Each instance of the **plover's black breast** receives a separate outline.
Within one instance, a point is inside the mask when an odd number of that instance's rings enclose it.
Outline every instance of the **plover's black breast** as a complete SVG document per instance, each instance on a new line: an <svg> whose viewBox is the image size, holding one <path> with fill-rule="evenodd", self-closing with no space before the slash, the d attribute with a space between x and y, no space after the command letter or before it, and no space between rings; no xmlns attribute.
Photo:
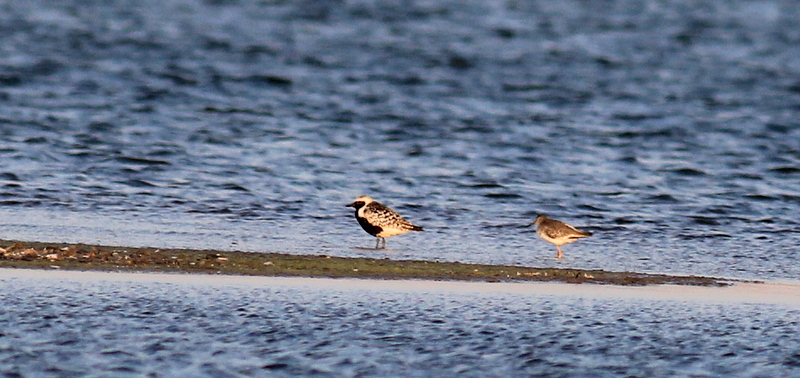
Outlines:
<svg viewBox="0 0 800 378"><path fill-rule="evenodd" d="M363 229L372 236L376 236L383 231L383 228L377 225L372 223L366 218L362 216L356 216L358 222Z"/></svg>

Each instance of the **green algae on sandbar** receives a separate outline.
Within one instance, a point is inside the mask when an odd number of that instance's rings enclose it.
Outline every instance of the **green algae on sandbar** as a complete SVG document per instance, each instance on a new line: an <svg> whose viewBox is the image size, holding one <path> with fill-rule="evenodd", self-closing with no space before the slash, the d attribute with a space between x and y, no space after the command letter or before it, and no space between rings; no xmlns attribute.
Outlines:
<svg viewBox="0 0 800 378"><path fill-rule="evenodd" d="M323 277L334 278L395 279L416 279L495 282L532 281L608 284L634 286L667 284L676 285L711 286L727 286L730 280L698 276L678 276L630 272L612 272L601 270L590 270L494 265L414 260L402 260L338 257L323 255L297 255L278 253L146 248L76 244L12 241L0 240L0 267L90 270L108 270L178 272L244 275Z"/></svg>

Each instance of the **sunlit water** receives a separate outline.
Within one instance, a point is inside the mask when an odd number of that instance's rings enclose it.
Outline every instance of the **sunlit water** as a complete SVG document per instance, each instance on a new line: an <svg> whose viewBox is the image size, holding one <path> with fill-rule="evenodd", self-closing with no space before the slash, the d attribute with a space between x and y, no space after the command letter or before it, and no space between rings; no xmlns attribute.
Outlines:
<svg viewBox="0 0 800 378"><path fill-rule="evenodd" d="M222 249L680 273L763 279L799 279L800 187L800 5L790 1L670 2L402 1L109 1L72 4L45 0L0 2L0 237L6 239ZM522 310L546 305L537 299L497 298L518 315L494 314L492 303L469 297L452 300L492 318L464 324L511 324L492 353L518 356L499 371L518 369L527 361L520 339L527 332L546 332ZM427 230L389 239L387 251L368 251L375 241L359 228L346 204L359 194L369 194ZM524 227L540 212L593 232L595 236L564 247L565 260L555 261L555 249ZM550 303L560 310L546 321L562 326L567 307L604 308L567 327L587 338L584 322L599 321L617 331L616 317L628 311L656 316L647 306L587 301ZM692 317L688 339L718 313L715 308L676 310L670 303L664 323L652 332L674 335L675 323ZM397 358L450 372L457 367L432 364L416 350L399 348ZM438 311L451 299L429 297L401 311ZM37 303L43 289L35 285L20 292L18 312ZM275 305L323 306L312 293L293 299L281 297ZM124 288L97 288L96 295L139 294ZM436 326L418 340L439 340L444 326ZM745 307L731 310L730 320L761 310ZM361 298L344 294L341 309L358 305ZM52 301L69 301L75 288L64 288ZM288 317L286 323L305 324L311 319ZM256 292L249 303L258 303L267 294ZM382 312L380 303L364 311ZM741 337L756 339L751 329ZM206 302L185 304L201 309Z"/></svg>

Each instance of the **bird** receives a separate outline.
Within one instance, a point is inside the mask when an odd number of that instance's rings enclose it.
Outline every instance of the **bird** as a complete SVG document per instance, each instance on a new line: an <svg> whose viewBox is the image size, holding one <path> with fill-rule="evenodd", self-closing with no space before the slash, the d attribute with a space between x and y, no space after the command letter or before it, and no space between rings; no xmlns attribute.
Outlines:
<svg viewBox="0 0 800 378"><path fill-rule="evenodd" d="M536 232L540 237L546 241L556 245L557 249L557 259L562 259L563 255L561 245L571 243L581 238L592 236L593 234L589 232L579 230L572 226L559 220L551 219L544 215L538 215L534 222L527 226L537 225Z"/></svg>
<svg viewBox="0 0 800 378"><path fill-rule="evenodd" d="M374 200L370 196L362 195L356 198L354 202L345 206L355 208L355 216L358 222L365 231L371 235L376 237L376 245L375 249L381 249L386 247L386 239L384 238L403 234L413 231L423 231L422 227L417 226L406 220L390 208Z"/></svg>

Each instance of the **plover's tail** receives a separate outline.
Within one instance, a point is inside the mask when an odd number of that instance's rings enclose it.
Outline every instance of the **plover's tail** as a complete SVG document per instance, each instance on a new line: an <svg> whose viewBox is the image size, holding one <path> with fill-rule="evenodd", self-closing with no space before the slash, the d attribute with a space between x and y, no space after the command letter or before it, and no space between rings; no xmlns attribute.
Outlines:
<svg viewBox="0 0 800 378"><path fill-rule="evenodd" d="M411 231L424 231L423 228L423 227L416 226L412 226Z"/></svg>

